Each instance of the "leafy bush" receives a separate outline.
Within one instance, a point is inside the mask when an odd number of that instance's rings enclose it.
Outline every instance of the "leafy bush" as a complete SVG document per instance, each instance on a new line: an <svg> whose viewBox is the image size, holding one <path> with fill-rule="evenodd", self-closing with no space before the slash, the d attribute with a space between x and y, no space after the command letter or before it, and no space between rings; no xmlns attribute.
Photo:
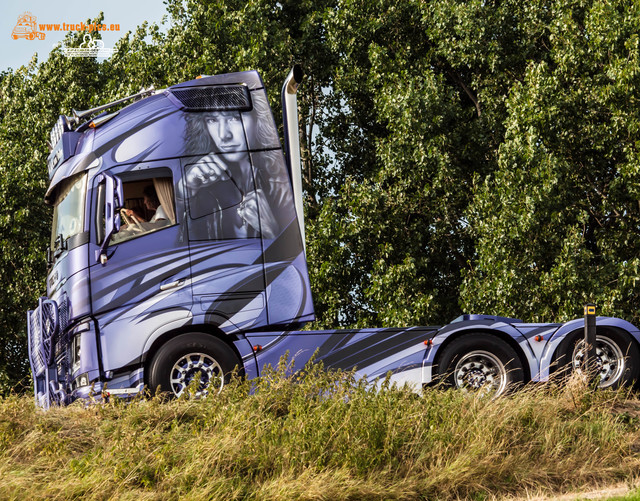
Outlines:
<svg viewBox="0 0 640 501"><path fill-rule="evenodd" d="M80 403L46 412L36 411L31 398L13 395L0 401L0 498L41 499L245 499L456 499L533 492L557 492L586 485L616 482L629 477L640 465L637 452L640 447L640 400L625 392L592 392L577 381L565 386L532 386L512 396L493 400L429 387L421 397L408 390L382 383L380 391L371 391L351 373L322 371L321 366L308 367L304 375L287 376L284 364L257 381L234 381L220 393L200 400L192 399L164 402L158 397L136 400L127 404L120 400L83 407Z"/></svg>

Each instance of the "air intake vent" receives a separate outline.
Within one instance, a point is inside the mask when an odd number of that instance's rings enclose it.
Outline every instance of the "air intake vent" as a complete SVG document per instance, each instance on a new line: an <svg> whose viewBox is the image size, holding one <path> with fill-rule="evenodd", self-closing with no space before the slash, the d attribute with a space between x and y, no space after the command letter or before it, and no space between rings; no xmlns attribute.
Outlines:
<svg viewBox="0 0 640 501"><path fill-rule="evenodd" d="M248 88L243 85L228 86L193 87L174 89L170 90L171 94L178 100L186 111L251 111L252 105Z"/></svg>

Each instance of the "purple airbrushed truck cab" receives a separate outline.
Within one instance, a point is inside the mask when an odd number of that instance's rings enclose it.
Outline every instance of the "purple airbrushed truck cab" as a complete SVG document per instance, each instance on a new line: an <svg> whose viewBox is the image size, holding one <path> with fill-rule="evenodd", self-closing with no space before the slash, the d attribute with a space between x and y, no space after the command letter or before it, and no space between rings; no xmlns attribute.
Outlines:
<svg viewBox="0 0 640 501"><path fill-rule="evenodd" d="M198 373L202 391L217 391L236 366L247 379L259 377L266 366L274 366L287 351L299 369L313 356L327 368L354 369L374 384L389 375L392 382L411 384L416 391L440 378L449 386L488 390L498 395L519 382L547 380L555 366L578 367L584 361L583 318L562 324L528 324L515 319L483 315L464 315L445 326L321 331L302 331L315 317L305 257L296 96L302 72L295 67L282 89L286 156L282 149L262 80L256 71L198 78L163 90L147 89L134 96L60 119L51 132L50 183L45 200L54 207L46 296L28 316L28 344L37 406L46 408L103 393L128 397L158 387L178 397ZM613 318L597 317L596 362L602 387L614 387L636 381L640 372L639 331L628 322Z"/></svg>

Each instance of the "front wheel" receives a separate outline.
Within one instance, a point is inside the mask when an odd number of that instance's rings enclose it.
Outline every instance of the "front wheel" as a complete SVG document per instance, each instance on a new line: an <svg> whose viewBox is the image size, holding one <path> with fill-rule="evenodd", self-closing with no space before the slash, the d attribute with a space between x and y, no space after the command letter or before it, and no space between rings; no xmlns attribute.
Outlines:
<svg viewBox="0 0 640 501"><path fill-rule="evenodd" d="M479 333L465 335L453 341L445 347L437 365L437 372L441 381L447 386L497 397L522 384L524 380L524 373L522 364L515 350L500 338L490 334Z"/></svg>
<svg viewBox="0 0 640 501"><path fill-rule="evenodd" d="M173 398L183 395L188 386L199 376L199 381L195 395L202 396L212 393L218 393L229 380L231 374L235 367L240 365L239 361L233 350L225 343L219 339L205 333L191 333L180 335L170 340L161 347L154 357L149 368L149 384L152 391L161 391Z"/></svg>
<svg viewBox="0 0 640 501"><path fill-rule="evenodd" d="M616 389L622 386L630 386L640 379L640 365L639 361L640 351L635 343L627 334L614 330L604 330L598 329L596 336L596 352L594 373L599 377L598 388L611 388ZM575 372L580 374L584 365L586 356L584 337L583 332L577 331L568 335L560 344L557 352L556 361L557 365L561 371L567 374Z"/></svg>

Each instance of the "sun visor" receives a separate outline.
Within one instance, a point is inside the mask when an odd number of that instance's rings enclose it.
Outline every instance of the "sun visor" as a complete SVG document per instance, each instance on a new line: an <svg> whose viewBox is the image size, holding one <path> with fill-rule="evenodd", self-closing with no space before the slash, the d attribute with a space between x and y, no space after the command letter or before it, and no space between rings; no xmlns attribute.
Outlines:
<svg viewBox="0 0 640 501"><path fill-rule="evenodd" d="M48 188L45 194L44 199L45 203L49 204L53 203L53 195L60 182L88 169L99 165L100 159L92 152L84 155L71 157L67 162L59 166L54 173Z"/></svg>
<svg viewBox="0 0 640 501"><path fill-rule="evenodd" d="M169 90L180 89L188 87L196 87L207 86L224 85L243 84L250 90L255 90L265 87L260 76L257 71L245 71L220 75L208 76L202 76L193 80L175 85L169 88Z"/></svg>

